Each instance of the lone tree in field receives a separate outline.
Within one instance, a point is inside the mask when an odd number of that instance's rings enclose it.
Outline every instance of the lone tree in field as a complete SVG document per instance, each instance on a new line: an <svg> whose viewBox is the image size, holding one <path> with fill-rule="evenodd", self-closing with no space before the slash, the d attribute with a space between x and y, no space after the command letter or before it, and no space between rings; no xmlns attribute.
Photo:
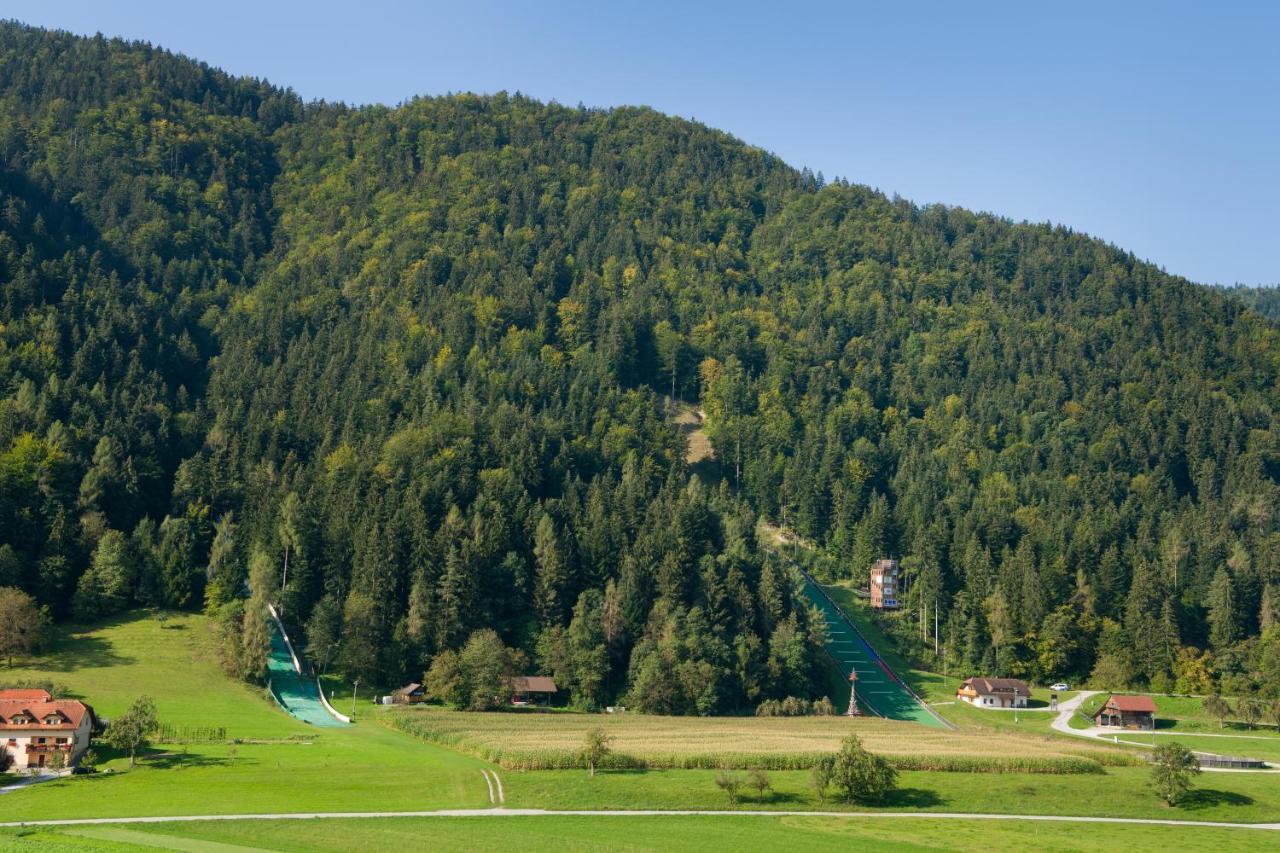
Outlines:
<svg viewBox="0 0 1280 853"><path fill-rule="evenodd" d="M1239 701L1237 707L1237 711L1240 717L1247 725L1251 731L1257 722L1262 718L1264 710L1262 703L1258 699L1246 698Z"/></svg>
<svg viewBox="0 0 1280 853"><path fill-rule="evenodd" d="M597 767L603 759L611 753L612 749L610 737L601 728L593 728L587 731L581 754L582 759L588 768L591 776L594 777Z"/></svg>
<svg viewBox="0 0 1280 853"><path fill-rule="evenodd" d="M749 774L748 784L757 790L758 798L758 802L763 802L764 794L772 788L772 783L770 778L766 772L760 769L752 769Z"/></svg>
<svg viewBox="0 0 1280 853"><path fill-rule="evenodd" d="M731 804L738 802L738 793L743 783L742 775L726 770L721 770L716 779L716 785L720 788L725 791Z"/></svg>
<svg viewBox="0 0 1280 853"><path fill-rule="evenodd" d="M136 754L148 745L151 737L159 728L154 701L148 696L144 695L136 700L125 713L113 719L107 729L104 740L111 746L129 754L130 767L136 767Z"/></svg>
<svg viewBox="0 0 1280 853"><path fill-rule="evenodd" d="M836 754L830 754L819 757L811 771L811 783L820 802L825 803L828 791L833 782L835 770Z"/></svg>
<svg viewBox="0 0 1280 853"><path fill-rule="evenodd" d="M1170 806L1176 806L1191 788L1191 777L1201 772L1198 761L1188 748L1176 742L1170 742L1156 747L1153 754L1152 783L1158 795Z"/></svg>
<svg viewBox="0 0 1280 853"><path fill-rule="evenodd" d="M0 587L0 656L6 657L8 666L12 668L14 655L29 654L38 647L48 626L48 616L30 595L15 587Z"/></svg>
<svg viewBox="0 0 1280 853"><path fill-rule="evenodd" d="M1231 713L1231 709L1228 703L1220 696L1216 694L1212 694L1202 700L1202 706L1205 712L1218 719L1221 731L1224 726L1225 718Z"/></svg>
<svg viewBox="0 0 1280 853"><path fill-rule="evenodd" d="M896 786L897 773L883 757L867 752L857 735L851 733L843 740L840 751L835 756L832 782L842 791L846 801L873 802L882 801Z"/></svg>

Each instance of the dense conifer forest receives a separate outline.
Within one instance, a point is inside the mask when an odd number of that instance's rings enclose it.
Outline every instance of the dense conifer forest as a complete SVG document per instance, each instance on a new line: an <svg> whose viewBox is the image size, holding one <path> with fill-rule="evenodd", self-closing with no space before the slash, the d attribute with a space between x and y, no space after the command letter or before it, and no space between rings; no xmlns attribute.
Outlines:
<svg viewBox="0 0 1280 853"><path fill-rule="evenodd" d="M1280 286L1269 286L1251 287L1243 285L1237 285L1223 289L1230 295L1272 320L1280 320Z"/></svg>
<svg viewBox="0 0 1280 853"><path fill-rule="evenodd" d="M777 697L819 697L819 623L755 534L763 518L819 543L836 574L862 580L875 557L901 556L911 606L893 627L908 654L931 651L933 607L949 668L1193 690L1280 690L1280 531L1278 520L1280 330L1227 293L1188 283L1082 233L908 202L798 169L720 132L646 109L575 109L510 95L420 98L393 108L310 103L262 81L237 78L150 46L0 24L0 585L21 587L59 619L97 619L134 605L207 610L218 618L226 669L249 679L261 674L265 599L278 600L317 665L388 685L496 643L508 660L554 674L582 707L621 700L645 711L731 713ZM717 455L715 477L690 478L666 399L701 405Z"/></svg>

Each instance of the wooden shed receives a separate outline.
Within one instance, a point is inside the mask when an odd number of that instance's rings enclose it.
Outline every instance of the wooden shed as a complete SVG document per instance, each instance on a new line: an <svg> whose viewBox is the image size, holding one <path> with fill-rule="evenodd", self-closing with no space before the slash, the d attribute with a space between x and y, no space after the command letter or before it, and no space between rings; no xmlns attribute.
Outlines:
<svg viewBox="0 0 1280 853"><path fill-rule="evenodd" d="M1095 724L1104 727L1153 730L1157 708L1152 697L1143 695L1121 695L1111 694L1094 716Z"/></svg>
<svg viewBox="0 0 1280 853"><path fill-rule="evenodd" d="M511 679L511 704L519 706L534 704L540 699L540 704L549 705L552 695L556 693L558 689L552 677L540 676L519 676Z"/></svg>
<svg viewBox="0 0 1280 853"><path fill-rule="evenodd" d="M417 683L411 683L395 691L391 695L392 704L416 704L425 701L425 692L421 684Z"/></svg>

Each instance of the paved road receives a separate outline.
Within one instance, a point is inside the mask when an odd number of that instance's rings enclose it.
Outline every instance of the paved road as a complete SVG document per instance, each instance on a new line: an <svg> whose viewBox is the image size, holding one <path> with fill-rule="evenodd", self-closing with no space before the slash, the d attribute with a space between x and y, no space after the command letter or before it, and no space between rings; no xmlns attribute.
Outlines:
<svg viewBox="0 0 1280 853"><path fill-rule="evenodd" d="M1086 699L1100 692L1095 691L1081 690L1072 699L1061 702L1058 707L1058 714L1052 722L1051 727L1057 731L1070 735L1090 737L1085 731L1071 728L1069 722L1074 713Z"/></svg>
<svg viewBox="0 0 1280 853"><path fill-rule="evenodd" d="M1094 726L1087 729L1072 729L1069 722L1076 709L1090 696L1097 694L1102 691L1081 691L1077 696L1059 705L1059 712L1051 724L1054 730L1068 735L1099 740L1108 743L1121 743L1151 748L1151 743L1128 739L1125 732L1118 732L1113 728L1109 728ZM1268 769L1220 768L1205 767L1201 769L1207 772L1242 773L1274 773L1274 765L1268 762ZM1205 735L1199 733L1155 732L1158 737L1175 737L1181 734L1191 737L1215 736L1228 738L1235 737L1249 738L1251 736ZM1215 753L1193 750L1197 755L1218 755ZM1142 736L1150 738L1151 732L1141 732ZM1135 731L1135 736L1140 733Z"/></svg>
<svg viewBox="0 0 1280 853"><path fill-rule="evenodd" d="M1249 829L1280 832L1280 823L1240 823L1213 821L1075 816L999 814L977 814L938 812L851 812L784 810L556 810L494 808L490 809L448 809L425 811L272 813L268 814L231 814L38 820L0 823L0 828L16 828L26 826L72 826L256 820L296 820L417 817L490 817L495 818L553 816L622 817L652 816L659 817L695 816L808 817L863 819L1005 820L1148 825Z"/></svg>
<svg viewBox="0 0 1280 853"><path fill-rule="evenodd" d="M2 786L0 786L0 795L7 794L32 785L59 778L61 778L61 775L45 774L33 778L31 777L24 778L16 782Z"/></svg>

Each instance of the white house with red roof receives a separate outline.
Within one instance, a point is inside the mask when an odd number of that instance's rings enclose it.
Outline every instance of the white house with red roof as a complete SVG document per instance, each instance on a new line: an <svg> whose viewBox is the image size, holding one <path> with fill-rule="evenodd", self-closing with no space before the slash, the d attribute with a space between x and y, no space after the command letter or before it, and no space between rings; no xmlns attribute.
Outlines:
<svg viewBox="0 0 1280 853"><path fill-rule="evenodd" d="M88 747L93 723L93 712L90 706L76 700L54 700L47 691L40 689L0 690L0 750L7 751L12 760L11 769L21 770L51 766L53 754L61 753L65 767L74 764Z"/></svg>

